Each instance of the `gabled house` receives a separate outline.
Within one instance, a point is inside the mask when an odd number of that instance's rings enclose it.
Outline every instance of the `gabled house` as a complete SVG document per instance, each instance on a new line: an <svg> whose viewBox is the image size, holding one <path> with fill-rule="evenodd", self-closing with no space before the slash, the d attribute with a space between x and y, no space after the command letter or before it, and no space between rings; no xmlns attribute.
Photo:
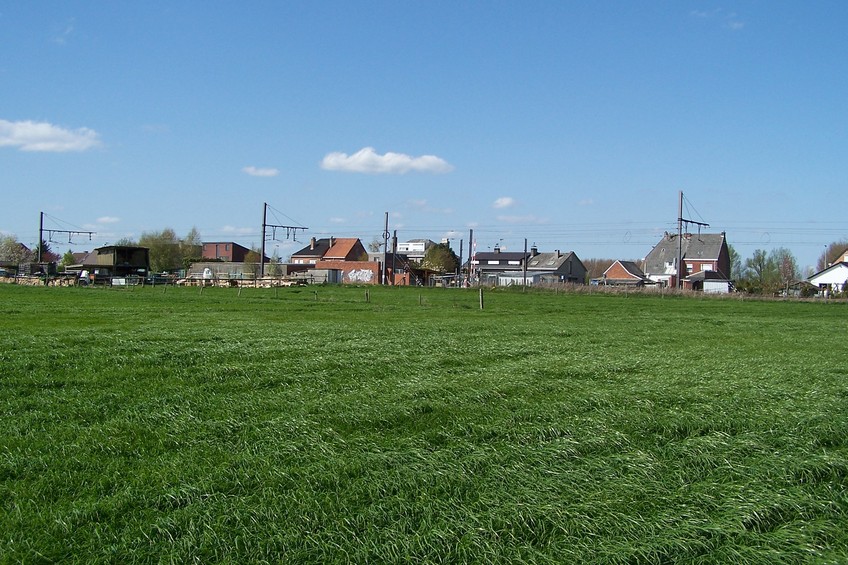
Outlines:
<svg viewBox="0 0 848 565"><path fill-rule="evenodd" d="M562 253L559 249L552 252L539 252L534 245L530 251L530 255L527 260L527 268L528 276L538 277L538 282L542 284L562 283L585 284L587 269L574 252Z"/></svg>
<svg viewBox="0 0 848 565"><path fill-rule="evenodd" d="M679 279L685 281L687 277L701 272L714 271L727 281L730 270L730 260L725 233L713 234L684 234L679 238L677 234L671 234L666 232L663 237L644 259L642 269L645 275L654 282L667 286L676 287ZM678 251L682 256L682 268L678 270ZM683 285L691 289L691 285Z"/></svg>
<svg viewBox="0 0 848 565"><path fill-rule="evenodd" d="M599 284L617 286L643 286L647 283L651 283L650 280L634 261L625 261L617 260L605 270L601 278L598 282Z"/></svg>
<svg viewBox="0 0 848 565"><path fill-rule="evenodd" d="M323 255L322 260L327 261L360 261L367 260L368 254L365 248L359 238L331 238L332 244L328 250Z"/></svg>
<svg viewBox="0 0 848 565"><path fill-rule="evenodd" d="M530 255L522 251L523 252L509 252L501 251L500 247L496 245L492 252L478 252L471 258L470 263L471 269L478 275L481 282L489 284L497 284L497 274L509 272L523 271L525 262Z"/></svg>
<svg viewBox="0 0 848 565"><path fill-rule="evenodd" d="M848 290L848 262L844 261L848 256L848 252L841 257L842 261L833 263L825 269L813 275L807 279L809 283L818 288L820 292L826 295L832 293Z"/></svg>
<svg viewBox="0 0 848 565"><path fill-rule="evenodd" d="M322 259L324 255L335 243L335 237L317 239L312 236L309 245L293 253L290 258L290 262L296 264L313 264Z"/></svg>

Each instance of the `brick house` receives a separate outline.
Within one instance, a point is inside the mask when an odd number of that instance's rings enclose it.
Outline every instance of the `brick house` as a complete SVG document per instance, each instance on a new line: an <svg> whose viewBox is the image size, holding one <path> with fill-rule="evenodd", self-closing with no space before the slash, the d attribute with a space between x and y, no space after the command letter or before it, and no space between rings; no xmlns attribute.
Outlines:
<svg viewBox="0 0 848 565"><path fill-rule="evenodd" d="M247 255L251 250L234 242L204 242L202 246L202 255L203 259L224 261L229 262L244 262Z"/></svg>
<svg viewBox="0 0 848 565"><path fill-rule="evenodd" d="M635 262L617 260L605 270L601 278L598 282L603 285L624 286L643 286L650 280Z"/></svg>
<svg viewBox="0 0 848 565"><path fill-rule="evenodd" d="M691 288L692 283L686 284L686 278L698 273L707 272L716 273L725 280L729 279L730 267L730 258L725 233L713 234L683 234L679 240L677 235L666 232L658 244L648 253L643 262L642 270L649 279L664 286L676 287L678 282L678 251L680 250L683 264L680 273L686 287ZM715 274L705 276L709 279L715 278Z"/></svg>

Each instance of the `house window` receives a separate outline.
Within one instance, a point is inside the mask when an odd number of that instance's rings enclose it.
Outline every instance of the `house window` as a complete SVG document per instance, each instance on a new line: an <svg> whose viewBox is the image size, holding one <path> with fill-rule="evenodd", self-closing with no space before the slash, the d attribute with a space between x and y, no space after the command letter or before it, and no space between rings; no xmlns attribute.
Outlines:
<svg viewBox="0 0 848 565"><path fill-rule="evenodd" d="M511 265L520 265L520 261L508 261L508 264Z"/></svg>
<svg viewBox="0 0 848 565"><path fill-rule="evenodd" d="M713 264L711 263L705 263L701 264L701 270L704 271L712 271L713 269Z"/></svg>
<svg viewBox="0 0 848 565"><path fill-rule="evenodd" d="M491 260L487 261L487 264L492 265L496 265L500 264L500 262L496 260Z"/></svg>
<svg viewBox="0 0 848 565"><path fill-rule="evenodd" d="M230 246L229 244L225 244L225 251L229 251L230 250Z"/></svg>

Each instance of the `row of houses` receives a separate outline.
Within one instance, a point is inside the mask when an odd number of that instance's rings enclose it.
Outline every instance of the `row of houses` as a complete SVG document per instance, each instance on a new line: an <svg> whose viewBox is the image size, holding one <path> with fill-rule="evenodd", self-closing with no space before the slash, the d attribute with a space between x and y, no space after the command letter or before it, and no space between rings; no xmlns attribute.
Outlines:
<svg viewBox="0 0 848 565"><path fill-rule="evenodd" d="M534 244L528 251L504 251L497 244L492 251L476 253L460 267L460 273L441 273L424 268L421 263L427 251L436 243L425 238L391 244L394 250L387 253L368 251L359 238L311 238L308 244L291 254L288 263L272 263L266 256L263 262L269 265L268 274L316 282L409 285L417 284L430 285L448 279L455 283L496 285L590 284L610 286L654 286L686 289L711 293L726 293L733 289L730 273L730 256L725 232L716 234L666 233L642 261L617 260L598 278L587 282L587 269L574 251L540 252ZM76 264L73 269L105 276L148 275L150 267L149 253L146 248L134 246L104 246L89 253L75 254ZM234 279L256 277L256 264L247 262L250 249L235 242L204 242L202 246L203 261L193 264L187 276ZM808 279L808 283L822 292L840 292L848 290L848 249L838 261Z"/></svg>

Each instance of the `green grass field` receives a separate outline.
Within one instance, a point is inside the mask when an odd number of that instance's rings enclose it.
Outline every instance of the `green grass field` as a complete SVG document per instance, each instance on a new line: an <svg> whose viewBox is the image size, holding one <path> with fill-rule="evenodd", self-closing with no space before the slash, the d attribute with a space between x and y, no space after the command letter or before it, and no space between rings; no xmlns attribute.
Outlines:
<svg viewBox="0 0 848 565"><path fill-rule="evenodd" d="M1 562L282 562L777 563L848 562L848 304L838 303L753 302L725 299L506 291L487 291L481 312L476 291L396 288L361 288L217 289L115 289L29 288L3 284L0 289L0 554Z"/></svg>

